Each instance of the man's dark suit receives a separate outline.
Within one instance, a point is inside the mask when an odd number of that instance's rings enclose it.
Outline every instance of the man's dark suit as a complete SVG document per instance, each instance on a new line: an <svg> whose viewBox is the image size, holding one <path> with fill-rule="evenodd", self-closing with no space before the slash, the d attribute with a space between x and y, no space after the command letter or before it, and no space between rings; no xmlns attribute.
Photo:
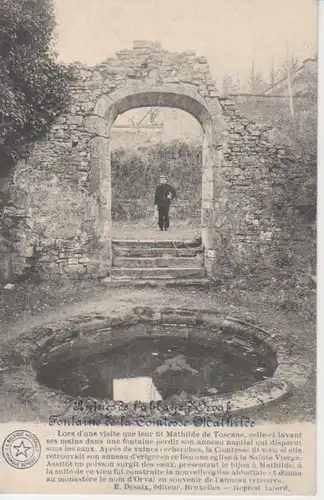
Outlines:
<svg viewBox="0 0 324 500"><path fill-rule="evenodd" d="M165 229L166 231L169 227L169 212L171 200L176 198L176 193L174 189L170 185L166 184L160 184L156 189L154 203L158 207L159 219L159 226L161 230Z"/></svg>

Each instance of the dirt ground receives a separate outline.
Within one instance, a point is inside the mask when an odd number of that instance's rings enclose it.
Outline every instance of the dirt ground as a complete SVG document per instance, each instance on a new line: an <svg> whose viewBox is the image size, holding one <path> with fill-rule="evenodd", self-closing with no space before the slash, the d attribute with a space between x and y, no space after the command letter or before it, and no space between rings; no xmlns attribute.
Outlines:
<svg viewBox="0 0 324 500"><path fill-rule="evenodd" d="M122 308L123 304L148 305L197 307L206 308L222 308L225 314L251 322L270 332L281 336L289 346L291 353L309 373L307 380L296 380L296 386L291 398L259 412L253 417L260 422L270 422L313 421L315 417L315 396L316 372L315 293L312 292L304 297L297 303L281 300L276 286L268 290L252 286L249 292L237 288L235 284L212 290L202 290L187 288L153 289L117 288L109 288L97 282L88 282L67 282L59 284L27 282L15 285L12 290L0 290L0 352L4 353L7 340L19 337L19 332L27 325L31 327L56 319L67 312L73 316L104 301L111 308ZM12 418L12 405L16 404L1 383L0 376L0 397L5 403L1 411L1 421Z"/></svg>

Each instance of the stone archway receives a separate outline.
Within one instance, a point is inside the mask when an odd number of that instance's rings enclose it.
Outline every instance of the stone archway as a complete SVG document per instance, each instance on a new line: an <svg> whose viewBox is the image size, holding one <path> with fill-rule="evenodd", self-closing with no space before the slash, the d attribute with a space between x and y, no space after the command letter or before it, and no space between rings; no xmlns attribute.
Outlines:
<svg viewBox="0 0 324 500"><path fill-rule="evenodd" d="M17 164L11 188L11 208L7 211L3 220L13 234L17 255L13 272L18 275L33 267L44 277L99 278L108 276L111 268L111 214L110 129L118 115L130 109L148 106L167 106L185 110L197 119L204 131L203 150L202 203L202 237L205 248L205 263L209 278L218 279L275 265L284 217L276 210L285 195L286 155L284 148L275 144L269 131L273 127L259 124L246 118L236 107L233 101L216 90L206 59L192 52L170 53L155 42L134 42L133 49L117 52L116 57L106 59L102 64L91 68L80 65L74 67L75 80L70 89L70 106L56 119L47 135L35 145L29 158Z"/></svg>
<svg viewBox="0 0 324 500"><path fill-rule="evenodd" d="M221 150L223 143L223 136L221 132L226 127L220 116L220 106L214 103L213 110L215 114L211 114L210 110L200 95L188 86L164 85L155 86L137 85L128 85L107 95L101 96L96 103L93 113L86 118L85 125L86 130L95 136L92 140L91 147L91 169L92 189L99 194L99 235L101 247L101 259L111 258L111 176L110 147L109 131L119 115L131 109L143 107L170 107L183 110L195 117L202 127L204 134L203 144L202 179L202 199L201 218L202 242L206 251L207 272L211 267L211 260L215 260L215 253L213 233L215 183L221 164ZM215 113L216 108L219 112Z"/></svg>

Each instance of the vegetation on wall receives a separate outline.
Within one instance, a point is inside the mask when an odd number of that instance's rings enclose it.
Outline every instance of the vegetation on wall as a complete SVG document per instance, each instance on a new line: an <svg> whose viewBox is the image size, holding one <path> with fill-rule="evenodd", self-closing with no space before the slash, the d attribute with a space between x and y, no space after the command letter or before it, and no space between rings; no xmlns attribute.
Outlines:
<svg viewBox="0 0 324 500"><path fill-rule="evenodd" d="M316 160L317 152L317 75L308 74L307 78L304 76L301 83L303 88L299 95L292 98L292 109L287 105L282 107L279 117L278 126L282 135L282 141L286 142L291 145L294 151L298 155L307 155Z"/></svg>
<svg viewBox="0 0 324 500"><path fill-rule="evenodd" d="M52 0L0 0L0 143L0 175L6 175L16 160L22 154L25 144L42 134L55 116L61 111L66 99L69 73L65 67L55 61L55 55L53 51L53 43L55 32L55 20Z"/></svg>

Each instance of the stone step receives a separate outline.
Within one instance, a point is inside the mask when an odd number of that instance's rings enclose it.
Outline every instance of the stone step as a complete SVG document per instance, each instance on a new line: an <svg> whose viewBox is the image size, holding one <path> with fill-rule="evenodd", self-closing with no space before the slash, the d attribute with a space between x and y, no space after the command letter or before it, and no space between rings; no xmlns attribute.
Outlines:
<svg viewBox="0 0 324 500"><path fill-rule="evenodd" d="M131 278L151 279L155 280L162 279L170 280L174 279L191 278L201 278L205 277L206 272L205 268L201 267L191 268L157 268L111 268L111 276L113 279L119 277L133 279Z"/></svg>
<svg viewBox="0 0 324 500"><path fill-rule="evenodd" d="M186 248L179 248L169 247L163 248L155 247L143 248L139 246L137 247L126 247L116 245L118 246L113 246L113 255L121 257L139 257L143 258L156 257L176 257L194 257L197 255L203 254L204 250L204 246L198 246Z"/></svg>
<svg viewBox="0 0 324 500"><path fill-rule="evenodd" d="M113 267L120 268L188 268L196 268L203 267L204 262L203 257L179 257L175 256L167 257L123 257L113 256Z"/></svg>
<svg viewBox="0 0 324 500"><path fill-rule="evenodd" d="M164 288L167 287L186 287L209 288L209 280L206 278L192 278L170 279L134 279L119 277L115 277L113 278L105 278L100 282L109 287L115 288L126 286L124 287L142 288L151 287L149 288L160 287Z"/></svg>
<svg viewBox="0 0 324 500"><path fill-rule="evenodd" d="M188 248L197 247L201 246L201 239L187 240L160 240L157 238L155 239L143 239L139 240L133 239L112 239L112 245L113 249L119 246L123 247L132 248L179 248Z"/></svg>

